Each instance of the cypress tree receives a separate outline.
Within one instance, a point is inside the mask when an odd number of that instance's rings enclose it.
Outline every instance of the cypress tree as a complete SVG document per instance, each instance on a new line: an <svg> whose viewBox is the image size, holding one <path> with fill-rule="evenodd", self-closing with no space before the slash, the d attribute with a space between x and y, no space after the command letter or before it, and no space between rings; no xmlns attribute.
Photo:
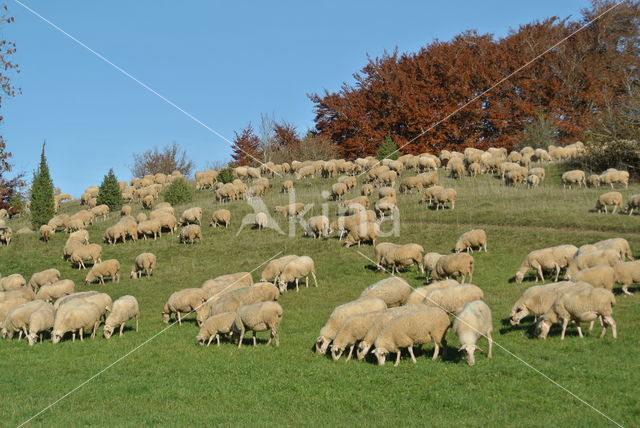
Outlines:
<svg viewBox="0 0 640 428"><path fill-rule="evenodd" d="M397 146L393 140L390 135L387 135L384 140L380 145L376 155L377 160L389 159L396 160L400 154Z"/></svg>
<svg viewBox="0 0 640 428"><path fill-rule="evenodd" d="M45 147L46 143L43 143L40 164L34 175L31 190L31 216L32 226L36 229L45 224L54 216L54 186L50 174L45 154Z"/></svg>
<svg viewBox="0 0 640 428"><path fill-rule="evenodd" d="M111 212L120 210L123 204L122 193L116 176L111 168L106 176L105 175L99 189L99 193L97 197L97 204L100 205L104 204L108 206Z"/></svg>

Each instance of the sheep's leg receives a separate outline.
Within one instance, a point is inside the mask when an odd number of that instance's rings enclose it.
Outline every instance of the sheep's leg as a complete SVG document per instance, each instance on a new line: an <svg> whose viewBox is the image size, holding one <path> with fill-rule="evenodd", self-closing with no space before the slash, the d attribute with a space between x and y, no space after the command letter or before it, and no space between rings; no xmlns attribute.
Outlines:
<svg viewBox="0 0 640 428"><path fill-rule="evenodd" d="M73 333L72 331L72 342L75 342L76 334L75 330Z"/></svg>
<svg viewBox="0 0 640 428"><path fill-rule="evenodd" d="M399 349L396 354L396 359L394 365L394 367L396 367L398 366L400 362L401 352Z"/></svg>
<svg viewBox="0 0 640 428"><path fill-rule="evenodd" d="M565 335L567 326L568 326L569 320L568 318L563 320L562 325L561 340L564 340Z"/></svg>
<svg viewBox="0 0 640 428"><path fill-rule="evenodd" d="M123 334L123 330L125 325L123 322L120 326L119 332L119 336L122 336Z"/></svg>
<svg viewBox="0 0 640 428"><path fill-rule="evenodd" d="M84 330L81 328L79 331L79 333L80 341L83 342Z"/></svg>
<svg viewBox="0 0 640 428"><path fill-rule="evenodd" d="M625 295L633 295L633 293L631 293L628 289L629 285L625 285L627 284L623 285L622 290Z"/></svg>
<svg viewBox="0 0 640 428"><path fill-rule="evenodd" d="M543 273L542 268L541 266L538 266L538 276L543 283L544 281L544 277Z"/></svg>
<svg viewBox="0 0 640 428"><path fill-rule="evenodd" d="M413 350L413 346L410 346L407 348L410 355L411 359L414 364L418 363L417 362L415 358Z"/></svg>
<svg viewBox="0 0 640 428"><path fill-rule="evenodd" d="M580 338L584 338L580 324L577 324L577 330Z"/></svg>
<svg viewBox="0 0 640 428"><path fill-rule="evenodd" d="M588 331L590 332L592 331L594 326L595 320L592 320L589 325Z"/></svg>
<svg viewBox="0 0 640 428"><path fill-rule="evenodd" d="M178 312L177 313L178 324L181 325L181 314L182 313Z"/></svg>
<svg viewBox="0 0 640 428"><path fill-rule="evenodd" d="M216 345L219 346L220 346L220 339L219 334L217 334L215 335L216 341Z"/></svg>
<svg viewBox="0 0 640 428"><path fill-rule="evenodd" d="M492 358L492 353L493 341L491 332L490 331L487 335L488 343L488 358Z"/></svg>
<svg viewBox="0 0 640 428"><path fill-rule="evenodd" d="M299 280L297 277L295 280L296 288L296 292L299 292Z"/></svg>
<svg viewBox="0 0 640 428"><path fill-rule="evenodd" d="M214 335L210 335L208 342L207 340L207 344L206 346L208 347L212 341L214 337Z"/></svg>
<svg viewBox="0 0 640 428"><path fill-rule="evenodd" d="M603 328L604 330L604 325L610 325L612 329L612 335L615 340L617 337L617 326L615 320L611 317L613 316L605 316L604 319L604 323ZM601 333L601 336L604 336L604 333Z"/></svg>
<svg viewBox="0 0 640 428"><path fill-rule="evenodd" d="M139 315L136 315L136 332L138 332L139 324Z"/></svg>
<svg viewBox="0 0 640 428"><path fill-rule="evenodd" d="M272 328L272 332L274 339L276 348L277 347L278 347L280 343L279 338L279 333L277 329L278 328Z"/></svg>
<svg viewBox="0 0 640 428"><path fill-rule="evenodd" d="M436 360L439 354L439 347L438 343L434 341L434 352L432 358L432 360Z"/></svg>
<svg viewBox="0 0 640 428"><path fill-rule="evenodd" d="M252 341L253 345L251 346L255 347L257 342L256 337L256 332L254 329L252 337Z"/></svg>
<svg viewBox="0 0 640 428"><path fill-rule="evenodd" d="M238 344L238 348L240 348L241 347L243 338L245 333L245 329L243 327L242 329L239 333Z"/></svg>
<svg viewBox="0 0 640 428"><path fill-rule="evenodd" d="M613 214L615 214L617 207L617 205L614 205L614 207L612 213Z"/></svg>
<svg viewBox="0 0 640 428"><path fill-rule="evenodd" d="M311 273L314 281L314 286L317 288L318 287L317 282L317 280L315 272L312 271Z"/></svg>
<svg viewBox="0 0 640 428"><path fill-rule="evenodd" d="M309 278L308 274L305 278L305 287L308 288L309 284Z"/></svg>
<svg viewBox="0 0 640 428"><path fill-rule="evenodd" d="M355 347L355 343L351 345L346 361L349 361L351 359L354 347Z"/></svg>

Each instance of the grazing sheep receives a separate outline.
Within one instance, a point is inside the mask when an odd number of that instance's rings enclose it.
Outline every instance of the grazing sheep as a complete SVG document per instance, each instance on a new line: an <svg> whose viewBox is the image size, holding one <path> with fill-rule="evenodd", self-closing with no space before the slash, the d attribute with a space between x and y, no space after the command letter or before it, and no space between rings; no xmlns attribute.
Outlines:
<svg viewBox="0 0 640 428"><path fill-rule="evenodd" d="M2 326L8 315L11 310L30 301L22 297L18 297L4 302L0 302L0 326Z"/></svg>
<svg viewBox="0 0 640 428"><path fill-rule="evenodd" d="M640 260L636 260L637 261L619 263L614 266L613 267L615 274L615 279L617 283L623 285L622 290L625 294L630 295L632 294L628 289L629 286L633 284L640 284Z"/></svg>
<svg viewBox="0 0 640 428"><path fill-rule="evenodd" d="M632 215L634 210L640 210L640 194L637 194L630 196L626 206L626 211L630 214L628 215Z"/></svg>
<svg viewBox="0 0 640 428"><path fill-rule="evenodd" d="M126 239L126 233L125 224L119 223L110 227L105 230L104 239L106 243L114 245L119 239L124 243Z"/></svg>
<svg viewBox="0 0 640 428"><path fill-rule="evenodd" d="M540 178L536 175L531 174L526 177L526 181L527 187L531 189L539 186L540 182Z"/></svg>
<svg viewBox="0 0 640 428"><path fill-rule="evenodd" d="M278 300L280 294L276 286L270 283L258 283L252 286L238 289L228 290L220 295L219 299L210 299L198 309L196 319L199 326L210 316L225 312L236 312L241 306L262 302Z"/></svg>
<svg viewBox="0 0 640 428"><path fill-rule="evenodd" d="M364 241L370 241L371 245L375 246L375 241L380 231L379 225L376 223L361 223L352 229L347 236L345 243L345 247L351 246L357 243L360 247L360 243Z"/></svg>
<svg viewBox="0 0 640 428"><path fill-rule="evenodd" d="M445 209L445 204L450 203L452 211L455 207L455 202L457 198L457 192L452 188L448 188L438 192L434 196L434 201L436 204L436 212L440 208Z"/></svg>
<svg viewBox="0 0 640 428"><path fill-rule="evenodd" d="M424 255L423 261L423 265L425 272L427 281L429 280L431 275L432 275L438 261L443 255L435 252L430 252Z"/></svg>
<svg viewBox="0 0 640 428"><path fill-rule="evenodd" d="M475 229L462 234L459 238L455 245L454 249L457 254L463 251L473 252L473 247L478 247L481 251L483 248L486 253L487 251L487 244L486 231L479 229Z"/></svg>
<svg viewBox="0 0 640 428"><path fill-rule="evenodd" d="M136 324L136 332L138 331L140 314L138 300L133 296L129 295L125 295L113 302L112 309L105 321L103 333L105 339L109 339L114 332L115 328L119 327L119 336L122 336L125 323L130 320L135 318Z"/></svg>
<svg viewBox="0 0 640 428"><path fill-rule="evenodd" d="M534 175L538 177L540 182L544 180L545 178L546 173L544 168L538 167L537 167L529 170L529 175Z"/></svg>
<svg viewBox="0 0 640 428"><path fill-rule="evenodd" d="M146 240L148 235L152 235L155 241L159 235L161 238L161 227L160 222L156 219L152 220L148 220L138 223L137 228L137 233L142 236L143 239Z"/></svg>
<svg viewBox="0 0 640 428"><path fill-rule="evenodd" d="M364 338L370 328L376 320L384 311L376 311L362 314L353 315L346 319L336 334L335 338L331 346L331 354L333 360L338 360L346 349L347 346L351 346L347 358L348 362L351 358L356 343Z"/></svg>
<svg viewBox="0 0 640 428"><path fill-rule="evenodd" d="M340 183L336 183L331 186L331 197L335 200L339 200L343 197L342 196L346 195L348 191L346 183L342 183L338 182Z"/></svg>
<svg viewBox="0 0 640 428"><path fill-rule="evenodd" d="M70 234L67 240L67 243L74 241L79 242L83 244L89 244L89 232L85 229L81 229L83 230L78 230Z"/></svg>
<svg viewBox="0 0 640 428"><path fill-rule="evenodd" d="M622 210L623 199L621 192L609 192L599 196L596 202L595 210L598 212L603 212L608 213L608 207L613 206L612 214L614 214L618 208Z"/></svg>
<svg viewBox="0 0 640 428"><path fill-rule="evenodd" d="M547 337L551 326L556 323L562 323L561 341L564 339L567 326L571 320L576 323L579 336L582 338L583 336L580 326L581 322L591 322L598 318L602 321L603 327L599 338L604 337L608 325L612 327L613 339L617 338L616 324L612 316L612 307L616 303L615 298L612 292L608 290L600 288L591 288L593 289L578 290L564 293L556 299L550 309L546 311L538 321L536 329L540 331L539 338L543 339Z"/></svg>
<svg viewBox="0 0 640 428"><path fill-rule="evenodd" d="M627 189L629 180L629 173L626 171L619 171L613 168L611 168L604 173L599 176L600 183L604 185L609 184L613 190L615 184L623 184Z"/></svg>
<svg viewBox="0 0 640 428"><path fill-rule="evenodd" d="M414 177L410 177L404 178L401 182L399 189L400 193L411 193L415 188L418 192L418 193L422 191L423 186L421 178L416 176L412 176Z"/></svg>
<svg viewBox="0 0 640 428"><path fill-rule="evenodd" d="M91 338L95 338L97 328L100 323L102 313L99 307L92 303L78 303L70 306L69 309L62 313L58 312L55 317L53 331L51 336L53 344L59 343L66 332L72 332L73 341L75 342L76 332L79 332L80 341L83 341L83 336L85 331L92 330L91 334Z"/></svg>
<svg viewBox="0 0 640 428"><path fill-rule="evenodd" d="M341 240L344 234L349 232L363 223L372 223L376 222L377 217L375 212L370 210L366 210L352 215L346 216L342 216L338 217L335 221L330 224L330 229L334 230L339 232L339 240Z"/></svg>
<svg viewBox="0 0 640 428"><path fill-rule="evenodd" d="M6 302L15 299L23 298L30 301L35 299L35 293L31 288L27 287L23 287L8 291L0 292L0 302Z"/></svg>
<svg viewBox="0 0 640 428"><path fill-rule="evenodd" d="M462 282L465 282L467 273L469 276L469 281L472 281L474 266L474 260L472 256L467 253L461 253L459 254L445 255L439 258L433 271L433 278L437 280L460 276L462 277Z"/></svg>
<svg viewBox="0 0 640 428"><path fill-rule="evenodd" d="M11 241L13 233L11 228L9 227L1 227L0 230L0 245L3 244L9 245Z"/></svg>
<svg viewBox="0 0 640 428"><path fill-rule="evenodd" d="M374 249L376 261L376 266L379 271L384 269L381 264L383 257L389 252L399 247L399 244L389 243L380 243L376 245Z"/></svg>
<svg viewBox="0 0 640 428"><path fill-rule="evenodd" d="M142 204L143 208L147 209L151 209L152 208L155 201L154 197L151 195L146 195L142 200Z"/></svg>
<svg viewBox="0 0 640 428"><path fill-rule="evenodd" d="M136 279L142 276L142 272L148 277L152 276L153 270L156 266L157 260L156 256L152 253L145 252L140 254L135 258L134 263L132 267L130 276L132 279Z"/></svg>
<svg viewBox="0 0 640 428"><path fill-rule="evenodd" d="M596 174L592 174L587 177L587 182L588 186L593 188L594 187L596 188L600 186L600 176Z"/></svg>
<svg viewBox="0 0 640 428"><path fill-rule="evenodd" d="M385 302L381 299L377 298L371 298L367 297L358 299L344 304L337 307L333 310L324 326L321 329L315 345L315 349L317 354L321 355L325 354L329 346L340 328L346 319L353 315L377 311L382 311L387 309Z"/></svg>
<svg viewBox="0 0 640 428"><path fill-rule="evenodd" d="M305 277L305 285L308 289L309 283L309 274L313 277L315 287L318 287L315 271L315 265L313 259L307 256L302 256L288 262L282 269L282 271L278 277L278 285L281 293L285 292L289 283L295 282L297 293L299 290L299 279Z"/></svg>
<svg viewBox="0 0 640 428"><path fill-rule="evenodd" d="M196 224L190 224L183 227L179 235L179 243L186 243L193 244L197 238L202 242L203 239L200 226Z"/></svg>
<svg viewBox="0 0 640 428"><path fill-rule="evenodd" d="M519 324L521 320L531 314L537 317L543 315L551 306L557 297L567 291L584 288L584 284L578 284L567 281L562 282L557 282L528 288L518 300L514 304L510 313L510 324L514 326Z"/></svg>
<svg viewBox="0 0 640 428"><path fill-rule="evenodd" d="M59 270L55 269L48 269L43 271L35 273L32 275L28 283L28 287L30 287L36 293L40 287L54 283L60 279L60 274Z"/></svg>
<svg viewBox="0 0 640 428"><path fill-rule="evenodd" d="M119 283L120 281L120 264L118 260L114 259L110 259L93 265L91 269L85 278L85 284L89 284L97 279L99 280L100 284L105 285L104 277L111 277L112 282Z"/></svg>
<svg viewBox="0 0 640 428"><path fill-rule="evenodd" d="M204 345L206 340L206 344L208 347L215 336L217 346L220 346L219 334L227 334L231 333L233 323L235 322L236 316L236 312L225 312L209 317L202 325L196 339L200 345Z"/></svg>
<svg viewBox="0 0 640 428"><path fill-rule="evenodd" d="M184 211L181 216L179 221L181 225L186 225L193 224L200 225L202 217L202 209L199 207L194 207Z"/></svg>
<svg viewBox="0 0 640 428"><path fill-rule="evenodd" d="M378 197L379 199L390 198L396 198L396 190L392 187L381 187L378 191Z"/></svg>
<svg viewBox="0 0 640 428"><path fill-rule="evenodd" d="M286 255L279 258L273 260L268 263L265 267L261 275L260 281L276 283L278 278L282 272L287 263L300 257L296 255Z"/></svg>
<svg viewBox="0 0 640 428"><path fill-rule="evenodd" d="M596 266L575 273L568 276L568 279L573 282L586 282L596 288L604 288L612 291L615 280L616 277L614 268L607 266Z"/></svg>
<svg viewBox="0 0 640 428"><path fill-rule="evenodd" d="M423 256L424 258L424 248L417 244L405 244L390 249L382 254L379 264L383 266L391 266L391 273L394 274L399 271L400 268L409 266L415 263L420 272L424 273Z"/></svg>
<svg viewBox="0 0 640 428"><path fill-rule="evenodd" d="M414 289L406 300L405 305L419 304L423 304L428 295L433 291L437 289L458 285L461 285L458 281L450 279L450 280L437 281L430 284L426 286L419 287Z"/></svg>
<svg viewBox="0 0 640 428"><path fill-rule="evenodd" d="M250 272L239 272L231 274L222 275L204 282L201 288L207 293L208 299L208 303L212 302L219 295L227 291L230 291L241 288L250 287L253 285L253 280Z"/></svg>
<svg viewBox="0 0 640 428"><path fill-rule="evenodd" d="M346 210L349 215L355 214L368 209L370 205L369 199L365 196L360 196L355 198L348 200L343 201L343 206Z"/></svg>
<svg viewBox="0 0 640 428"><path fill-rule="evenodd" d="M629 242L623 238L612 238L606 240L600 241L593 244L593 247L598 250L612 249L618 251L621 261L624 261L625 259L634 260L633 254L631 250Z"/></svg>
<svg viewBox="0 0 640 428"><path fill-rule="evenodd" d="M20 340L22 336L27 334L28 324L29 319L32 313L44 306L49 304L40 300L34 300L15 307L9 311L4 321L1 332L4 339L12 339L15 333L19 334L18 339Z"/></svg>
<svg viewBox="0 0 640 428"><path fill-rule="evenodd" d="M26 336L29 346L33 346L39 338L41 343L43 340L43 333L52 329L54 325L55 315L55 310L52 304L42 306L31 314L28 321L28 333Z"/></svg>
<svg viewBox="0 0 640 428"><path fill-rule="evenodd" d="M321 215L319 216L314 216L309 219L304 232L305 236L310 236L314 238L327 237L333 232L330 228L328 216Z"/></svg>
<svg viewBox="0 0 640 428"><path fill-rule="evenodd" d="M81 242L76 240L68 240L63 248L63 258L64 260L68 260L73 252L74 251L78 248L79 248L85 245Z"/></svg>
<svg viewBox="0 0 640 428"><path fill-rule="evenodd" d="M26 281L24 277L20 274L12 274L8 276L0 279L0 291L9 291L18 289L26 286Z"/></svg>
<svg viewBox="0 0 640 428"><path fill-rule="evenodd" d="M155 218L160 223L160 227L161 231L164 230L168 230L172 234L177 230L178 226L178 221L174 215L168 213Z"/></svg>
<svg viewBox="0 0 640 428"><path fill-rule="evenodd" d="M544 282L544 277L543 270L555 270L556 274L555 279L557 282L560 271L560 265L554 256L552 248L546 248L532 251L528 254L515 275L516 282L520 283L523 281L525 273L534 268L537 272L536 281L539 279Z"/></svg>
<svg viewBox="0 0 640 428"><path fill-rule="evenodd" d="M123 205L120 212L121 216L130 216L132 212L132 207L128 205Z"/></svg>
<svg viewBox="0 0 640 428"><path fill-rule="evenodd" d="M231 211L224 209L219 209L214 212L212 216L210 226L217 227L220 225L224 225L225 229L229 226L231 218Z"/></svg>
<svg viewBox="0 0 640 428"><path fill-rule="evenodd" d="M370 297L382 299L389 308L403 305L410 295L413 289L410 284L403 279L398 277L389 277L375 283L366 288L360 295L360 297Z"/></svg>
<svg viewBox="0 0 640 428"><path fill-rule="evenodd" d="M274 208L274 212L282 214L285 218L296 217L300 216L304 212L305 204L301 203L293 203L293 204L281 206L277 206Z"/></svg>
<svg viewBox="0 0 640 428"><path fill-rule="evenodd" d="M173 293L165 304L162 313L162 323L169 323L172 314L176 314L178 324L181 325L181 314L184 313L188 314L197 310L206 302L207 298L206 292L200 288L186 288Z"/></svg>
<svg viewBox="0 0 640 428"><path fill-rule="evenodd" d="M100 294L107 294L105 293L99 293L96 291L87 291L85 292L76 292L62 297L56 300L53 305L56 310L61 306L66 303L70 302L72 300L84 298L94 296Z"/></svg>
<svg viewBox="0 0 640 428"><path fill-rule="evenodd" d="M108 206L104 204L102 204L94 207L90 210L95 216L96 217L100 217L100 216L105 220L107 219L110 212L110 210Z"/></svg>
<svg viewBox="0 0 640 428"><path fill-rule="evenodd" d="M566 272L566 276L567 278L579 271L601 265L614 266L622 261L622 257L618 251L611 249L607 249L603 250L598 250L578 255L568 266Z"/></svg>
<svg viewBox="0 0 640 428"><path fill-rule="evenodd" d="M282 319L283 311L281 305L276 302L261 302L256 304L242 306L237 312L232 328L233 334L238 336L238 348L241 347L244 335L247 330L253 331L253 346L256 347L256 332L270 330L270 337L267 343L268 346L273 339L276 346L279 346L279 338L278 329Z"/></svg>
<svg viewBox="0 0 640 428"><path fill-rule="evenodd" d="M54 229L50 226L47 224L40 226L39 231L41 238L44 242L48 242L53 234L55 233L55 229Z"/></svg>
<svg viewBox="0 0 640 428"><path fill-rule="evenodd" d="M66 295L74 293L75 289L75 285L73 281L69 279L63 279L49 285L45 285L41 287L35 295L35 299L49 302L54 301Z"/></svg>
<svg viewBox="0 0 640 428"><path fill-rule="evenodd" d="M571 170L563 173L561 178L563 184L563 188L569 187L571 190L572 184L578 184L580 188L584 184L586 187L586 179L584 171L580 170Z"/></svg>
<svg viewBox="0 0 640 428"><path fill-rule="evenodd" d="M285 180L284 182L283 180L281 191L283 193L287 193L293 190L294 190L294 184L292 180Z"/></svg>
<svg viewBox="0 0 640 428"><path fill-rule="evenodd" d="M483 300L484 294L480 288L473 284L463 283L463 284L440 288L435 289L427 295L422 303L431 307L437 307L445 311L450 314L455 314L461 310L468 303L475 300Z"/></svg>
<svg viewBox="0 0 640 428"><path fill-rule="evenodd" d="M72 265L76 265L80 269L86 269L84 261L90 261L94 265L97 263L101 262L102 248L99 244L90 244L83 246L77 247L72 253L69 259Z"/></svg>
<svg viewBox="0 0 640 428"><path fill-rule="evenodd" d="M392 319L385 325L375 341L375 349L373 353L376 357L379 365L384 365L388 353L396 353L395 367L399 365L402 348L407 348L411 357L412 362L417 363L413 351L413 345L434 342L434 353L432 359L435 360L438 356L441 345L446 352L446 333L450 326L449 318L445 312L437 308L426 308L421 310L402 315Z"/></svg>
<svg viewBox="0 0 640 428"><path fill-rule="evenodd" d="M479 348L476 344L480 337L486 337L488 341L488 350L487 357L492 359L492 345L493 347L492 332L493 328L492 323L492 316L490 308L482 300L476 300L466 304L460 313L458 313L453 325L453 330L458 337L460 344L459 352L466 352L468 365L475 365L474 351Z"/></svg>
<svg viewBox="0 0 640 428"><path fill-rule="evenodd" d="M396 197L389 196L378 200L374 205L375 211L380 218L384 218L386 215L386 213L393 213L398 210L397 202Z"/></svg>
<svg viewBox="0 0 640 428"><path fill-rule="evenodd" d="M361 187L360 194L363 196L368 196L372 195L374 187L370 184L365 184Z"/></svg>

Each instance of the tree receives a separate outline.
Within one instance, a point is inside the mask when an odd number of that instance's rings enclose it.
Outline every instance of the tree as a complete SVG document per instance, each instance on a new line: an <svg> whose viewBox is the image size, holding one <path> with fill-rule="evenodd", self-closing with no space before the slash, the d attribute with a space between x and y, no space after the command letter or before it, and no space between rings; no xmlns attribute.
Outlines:
<svg viewBox="0 0 640 428"><path fill-rule="evenodd" d="M237 166L255 166L259 165L259 158L261 157L260 148L260 139L255 134L250 123L247 127L240 131L240 133L236 132L232 148L233 152L232 157Z"/></svg>
<svg viewBox="0 0 640 428"><path fill-rule="evenodd" d="M182 178L174 179L171 184L167 187L163 193L163 197L164 201L168 202L172 205L176 205L189 202L192 200L195 194L195 190L189 184L186 180Z"/></svg>
<svg viewBox="0 0 640 428"><path fill-rule="evenodd" d="M536 120L535 120L525 128L522 139L514 147L514 149L519 150L525 147L540 148L546 149L550 145L555 145L557 141L558 131L557 127L553 123L544 113L538 113Z"/></svg>
<svg viewBox="0 0 640 428"><path fill-rule="evenodd" d="M34 175L31 190L31 215L32 226L37 229L42 225L47 223L54 216L54 186L50 174L45 154L45 143L43 143L41 155L40 164Z"/></svg>
<svg viewBox="0 0 640 428"><path fill-rule="evenodd" d="M151 175L159 173L163 173L169 175L174 171L179 170L184 176L188 176L192 171L194 167L194 162L187 157L186 150L182 149L176 142L171 142L161 149L155 147L140 154L133 154L134 163L130 170L135 177L142 177L145 175Z"/></svg>
<svg viewBox="0 0 640 428"><path fill-rule="evenodd" d="M376 158L379 160L387 159L391 159L395 160L398 159L399 155L398 147L389 134L384 139L384 140L380 145L376 154Z"/></svg>
<svg viewBox="0 0 640 428"><path fill-rule="evenodd" d="M110 169L107 175L105 175L101 184L97 198L97 204L99 205L103 204L108 206L111 212L117 211L122 207L123 203L122 191L121 190L117 179L112 169Z"/></svg>

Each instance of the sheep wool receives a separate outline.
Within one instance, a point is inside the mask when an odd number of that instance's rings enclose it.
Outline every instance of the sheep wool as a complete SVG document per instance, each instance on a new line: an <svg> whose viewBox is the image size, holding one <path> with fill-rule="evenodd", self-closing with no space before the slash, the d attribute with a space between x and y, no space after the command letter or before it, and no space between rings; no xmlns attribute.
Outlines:
<svg viewBox="0 0 640 428"><path fill-rule="evenodd" d="M453 325L453 330L458 337L460 344L459 352L466 352L468 366L475 365L474 351L478 349L477 342L480 337L486 337L488 342L488 350L487 357L492 359L492 348L493 344L492 333L493 329L492 322L492 316L490 308L482 300L477 300L467 303L457 316Z"/></svg>

